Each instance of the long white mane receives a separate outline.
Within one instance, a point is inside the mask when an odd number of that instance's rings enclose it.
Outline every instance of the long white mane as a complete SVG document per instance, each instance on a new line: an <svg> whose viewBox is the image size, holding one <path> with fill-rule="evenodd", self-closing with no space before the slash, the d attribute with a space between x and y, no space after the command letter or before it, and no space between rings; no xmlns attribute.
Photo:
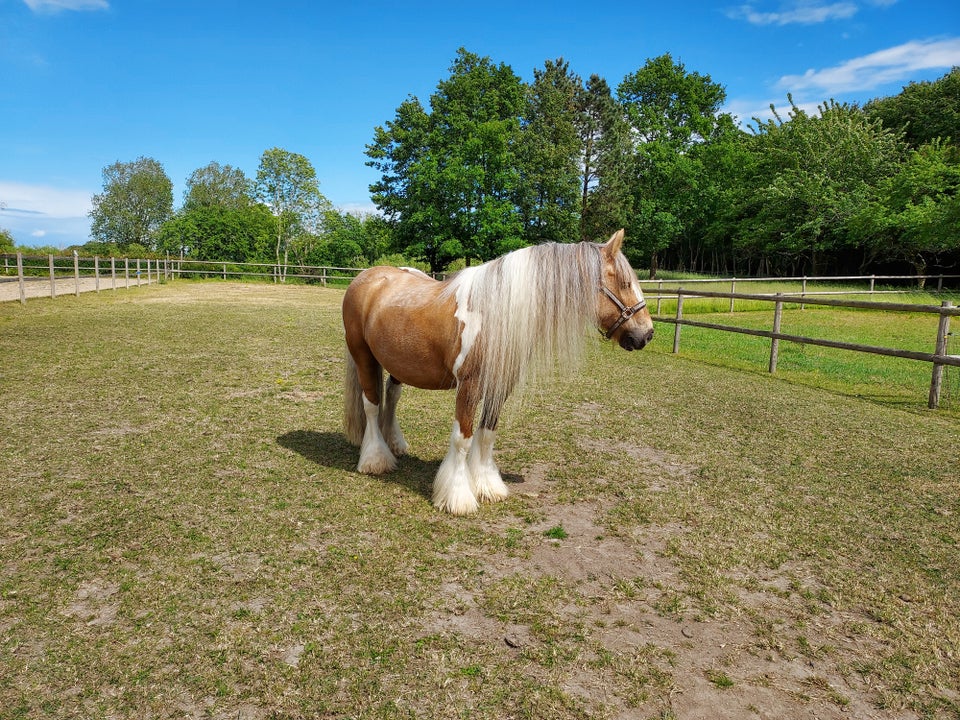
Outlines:
<svg viewBox="0 0 960 720"><path fill-rule="evenodd" d="M581 360L588 330L596 325L596 305L601 279L601 254L597 245L591 243L561 244L548 243L521 249L479 266L467 268L450 280L447 292L455 296L458 304L457 316L463 321L462 353L472 349L482 353L480 386L485 405L501 406L509 394L530 379L555 369L576 367Z"/></svg>

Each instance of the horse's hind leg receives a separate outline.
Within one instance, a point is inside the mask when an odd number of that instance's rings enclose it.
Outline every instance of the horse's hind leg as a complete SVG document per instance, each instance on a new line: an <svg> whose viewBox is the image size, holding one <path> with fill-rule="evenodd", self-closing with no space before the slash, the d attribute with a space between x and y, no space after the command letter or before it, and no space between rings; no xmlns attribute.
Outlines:
<svg viewBox="0 0 960 720"><path fill-rule="evenodd" d="M383 369L369 351L365 352L350 351L355 362L358 382L362 390L362 405L365 418L363 435L360 447L360 456L357 468L360 472L376 475L391 471L396 467L396 459L387 445L381 432L379 416L383 384Z"/></svg>
<svg viewBox="0 0 960 720"><path fill-rule="evenodd" d="M396 411L402 389L402 384L390 375L387 382L379 419L381 431L389 447L397 457L407 453L409 446L399 426Z"/></svg>

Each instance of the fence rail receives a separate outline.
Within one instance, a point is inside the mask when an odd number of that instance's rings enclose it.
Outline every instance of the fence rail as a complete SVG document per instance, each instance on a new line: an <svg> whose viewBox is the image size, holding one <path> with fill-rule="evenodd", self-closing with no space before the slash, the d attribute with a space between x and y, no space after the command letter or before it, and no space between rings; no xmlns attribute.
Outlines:
<svg viewBox="0 0 960 720"><path fill-rule="evenodd" d="M682 325L769 338L771 343L768 371L776 373L780 341L784 341L888 356L933 363L927 406L934 410L939 406L944 368L948 366L960 367L960 355L948 355L946 351L951 317L960 316L960 307L956 307L949 301L943 301L942 306L899 303L846 300L832 300L779 293L773 294L720 293L679 288L675 294L677 307L675 317L655 315L654 320L674 324L673 354L679 352ZM785 303L800 305L806 304L893 312L938 314L939 320L933 353L928 353L895 348L890 348L788 334L780 332L783 307ZM718 298L734 300L766 301L775 303L771 330L758 330L683 318L683 300L688 297Z"/></svg>
<svg viewBox="0 0 960 720"><path fill-rule="evenodd" d="M929 362L933 366L928 403L931 408L938 408L944 370L946 366L960 367L960 355L947 355L950 318L960 315L960 309L945 300L941 306L869 301L825 299L822 295L877 294L903 291L878 289L877 283L937 281L937 290L942 291L945 280L955 280L960 275L931 275L810 276L781 278L730 278L640 281L649 293L656 287L655 321L675 324L673 352L678 353L682 325L769 338L771 342L769 372L776 372L780 341L799 343ZM81 291L124 288L185 277L232 279L259 278L276 281L287 279L327 284L349 282L362 268L192 260L184 258L138 259L65 256L30 257L18 254L2 256L3 266L0 276L0 288L15 281L19 285L19 302L26 304L28 284L49 282L49 296L55 298L65 285L79 296ZM934 351L930 353L865 345L782 333L779 329L784 303L798 304L802 309L806 304L898 312L939 314L939 321ZM683 301L685 297L728 299L731 313L738 299L774 303L774 313L771 330L758 330L683 318ZM800 293L735 293L737 283L800 283ZM847 289L812 290L811 283L861 282L867 285L865 290ZM731 292L698 291L683 286L706 283L730 285ZM661 316L662 301L676 299L677 307L675 317ZM0 292L0 299L17 300Z"/></svg>

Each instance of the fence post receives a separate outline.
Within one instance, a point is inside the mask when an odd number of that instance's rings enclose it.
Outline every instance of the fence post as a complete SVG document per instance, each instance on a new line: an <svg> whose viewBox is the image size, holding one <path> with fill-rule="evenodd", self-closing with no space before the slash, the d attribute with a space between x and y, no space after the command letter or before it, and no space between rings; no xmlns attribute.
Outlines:
<svg viewBox="0 0 960 720"><path fill-rule="evenodd" d="M658 282L657 294L658 293L656 310L656 314L659 315L661 311L661 303L663 284L662 280Z"/></svg>
<svg viewBox="0 0 960 720"><path fill-rule="evenodd" d="M48 258L49 266L50 286L51 299L55 299L56 297L55 279L54 262L54 258L53 254L49 254Z"/></svg>
<svg viewBox="0 0 960 720"><path fill-rule="evenodd" d="M733 294L735 293L736 283L736 278L734 277L731 281L731 293L729 310L730 314L734 312L734 302Z"/></svg>
<svg viewBox="0 0 960 720"><path fill-rule="evenodd" d="M110 260L111 266L111 276L112 288L115 292L116 288L116 272L115 257L111 256Z"/></svg>
<svg viewBox="0 0 960 720"><path fill-rule="evenodd" d="M807 287L807 278L805 275L802 279L802 283L801 298L805 298ZM805 309L805 304L801 301L800 308L801 310Z"/></svg>
<svg viewBox="0 0 960 720"><path fill-rule="evenodd" d="M26 302L25 287L25 282L23 266L22 252L17 252L17 263L18 279L20 294L20 301L23 306Z"/></svg>
<svg viewBox="0 0 960 720"><path fill-rule="evenodd" d="M871 296L874 294L875 290L875 275L872 275L870 279L870 291L869 291Z"/></svg>
<svg viewBox="0 0 960 720"><path fill-rule="evenodd" d="M98 294L100 291L100 281L99 260L99 256L94 256L95 283L95 289Z"/></svg>
<svg viewBox="0 0 960 720"><path fill-rule="evenodd" d="M75 284L75 296L78 297L80 296L80 283L79 266L78 251L74 250L73 253L74 274Z"/></svg>
<svg viewBox="0 0 960 720"><path fill-rule="evenodd" d="M129 275L129 259L127 256L124 260L125 289L129 289L130 282Z"/></svg>
<svg viewBox="0 0 960 720"><path fill-rule="evenodd" d="M939 363L934 363L933 368L928 401L928 407L931 409L937 409L939 404L943 375L944 365ZM950 315L941 312L938 326L935 350L936 355L945 355L947 347L947 339L949 331ZM944 308L949 308L953 307L951 301L943 301L941 307Z"/></svg>
<svg viewBox="0 0 960 720"><path fill-rule="evenodd" d="M137 287L140 287L141 283L141 262L140 258L137 258L136 263L136 275Z"/></svg>
<svg viewBox="0 0 960 720"><path fill-rule="evenodd" d="M779 344L779 338L775 336L780 333L783 304L783 293L776 293L777 299L775 305L775 310L773 324L773 331L774 336L771 340L771 347L769 365L769 373L774 374L777 368Z"/></svg>
<svg viewBox="0 0 960 720"><path fill-rule="evenodd" d="M679 347L681 327L683 298L682 289L678 289L678 294L675 329L673 347L673 353L676 354L679 352Z"/></svg>

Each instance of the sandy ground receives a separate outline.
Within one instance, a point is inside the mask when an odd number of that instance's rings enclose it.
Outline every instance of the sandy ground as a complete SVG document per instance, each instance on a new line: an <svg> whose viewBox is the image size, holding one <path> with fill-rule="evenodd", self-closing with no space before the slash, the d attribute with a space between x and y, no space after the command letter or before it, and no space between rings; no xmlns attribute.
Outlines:
<svg viewBox="0 0 960 720"><path fill-rule="evenodd" d="M115 282L110 276L101 276L99 280L99 291L111 291L115 288L121 290L127 287L134 288L140 285L148 285L145 274L142 274L139 282L133 274L128 280L119 274ZM49 278L27 278L24 283L24 293L26 300L51 297L51 284ZM21 299L20 285L16 278L5 277L0 279L0 302L17 301ZM75 295L77 291L77 281L72 277L55 278L55 286L56 296ZM98 283L96 277L80 277L79 282L79 292L85 292L97 291ZM155 277L151 277L150 284L156 282Z"/></svg>

